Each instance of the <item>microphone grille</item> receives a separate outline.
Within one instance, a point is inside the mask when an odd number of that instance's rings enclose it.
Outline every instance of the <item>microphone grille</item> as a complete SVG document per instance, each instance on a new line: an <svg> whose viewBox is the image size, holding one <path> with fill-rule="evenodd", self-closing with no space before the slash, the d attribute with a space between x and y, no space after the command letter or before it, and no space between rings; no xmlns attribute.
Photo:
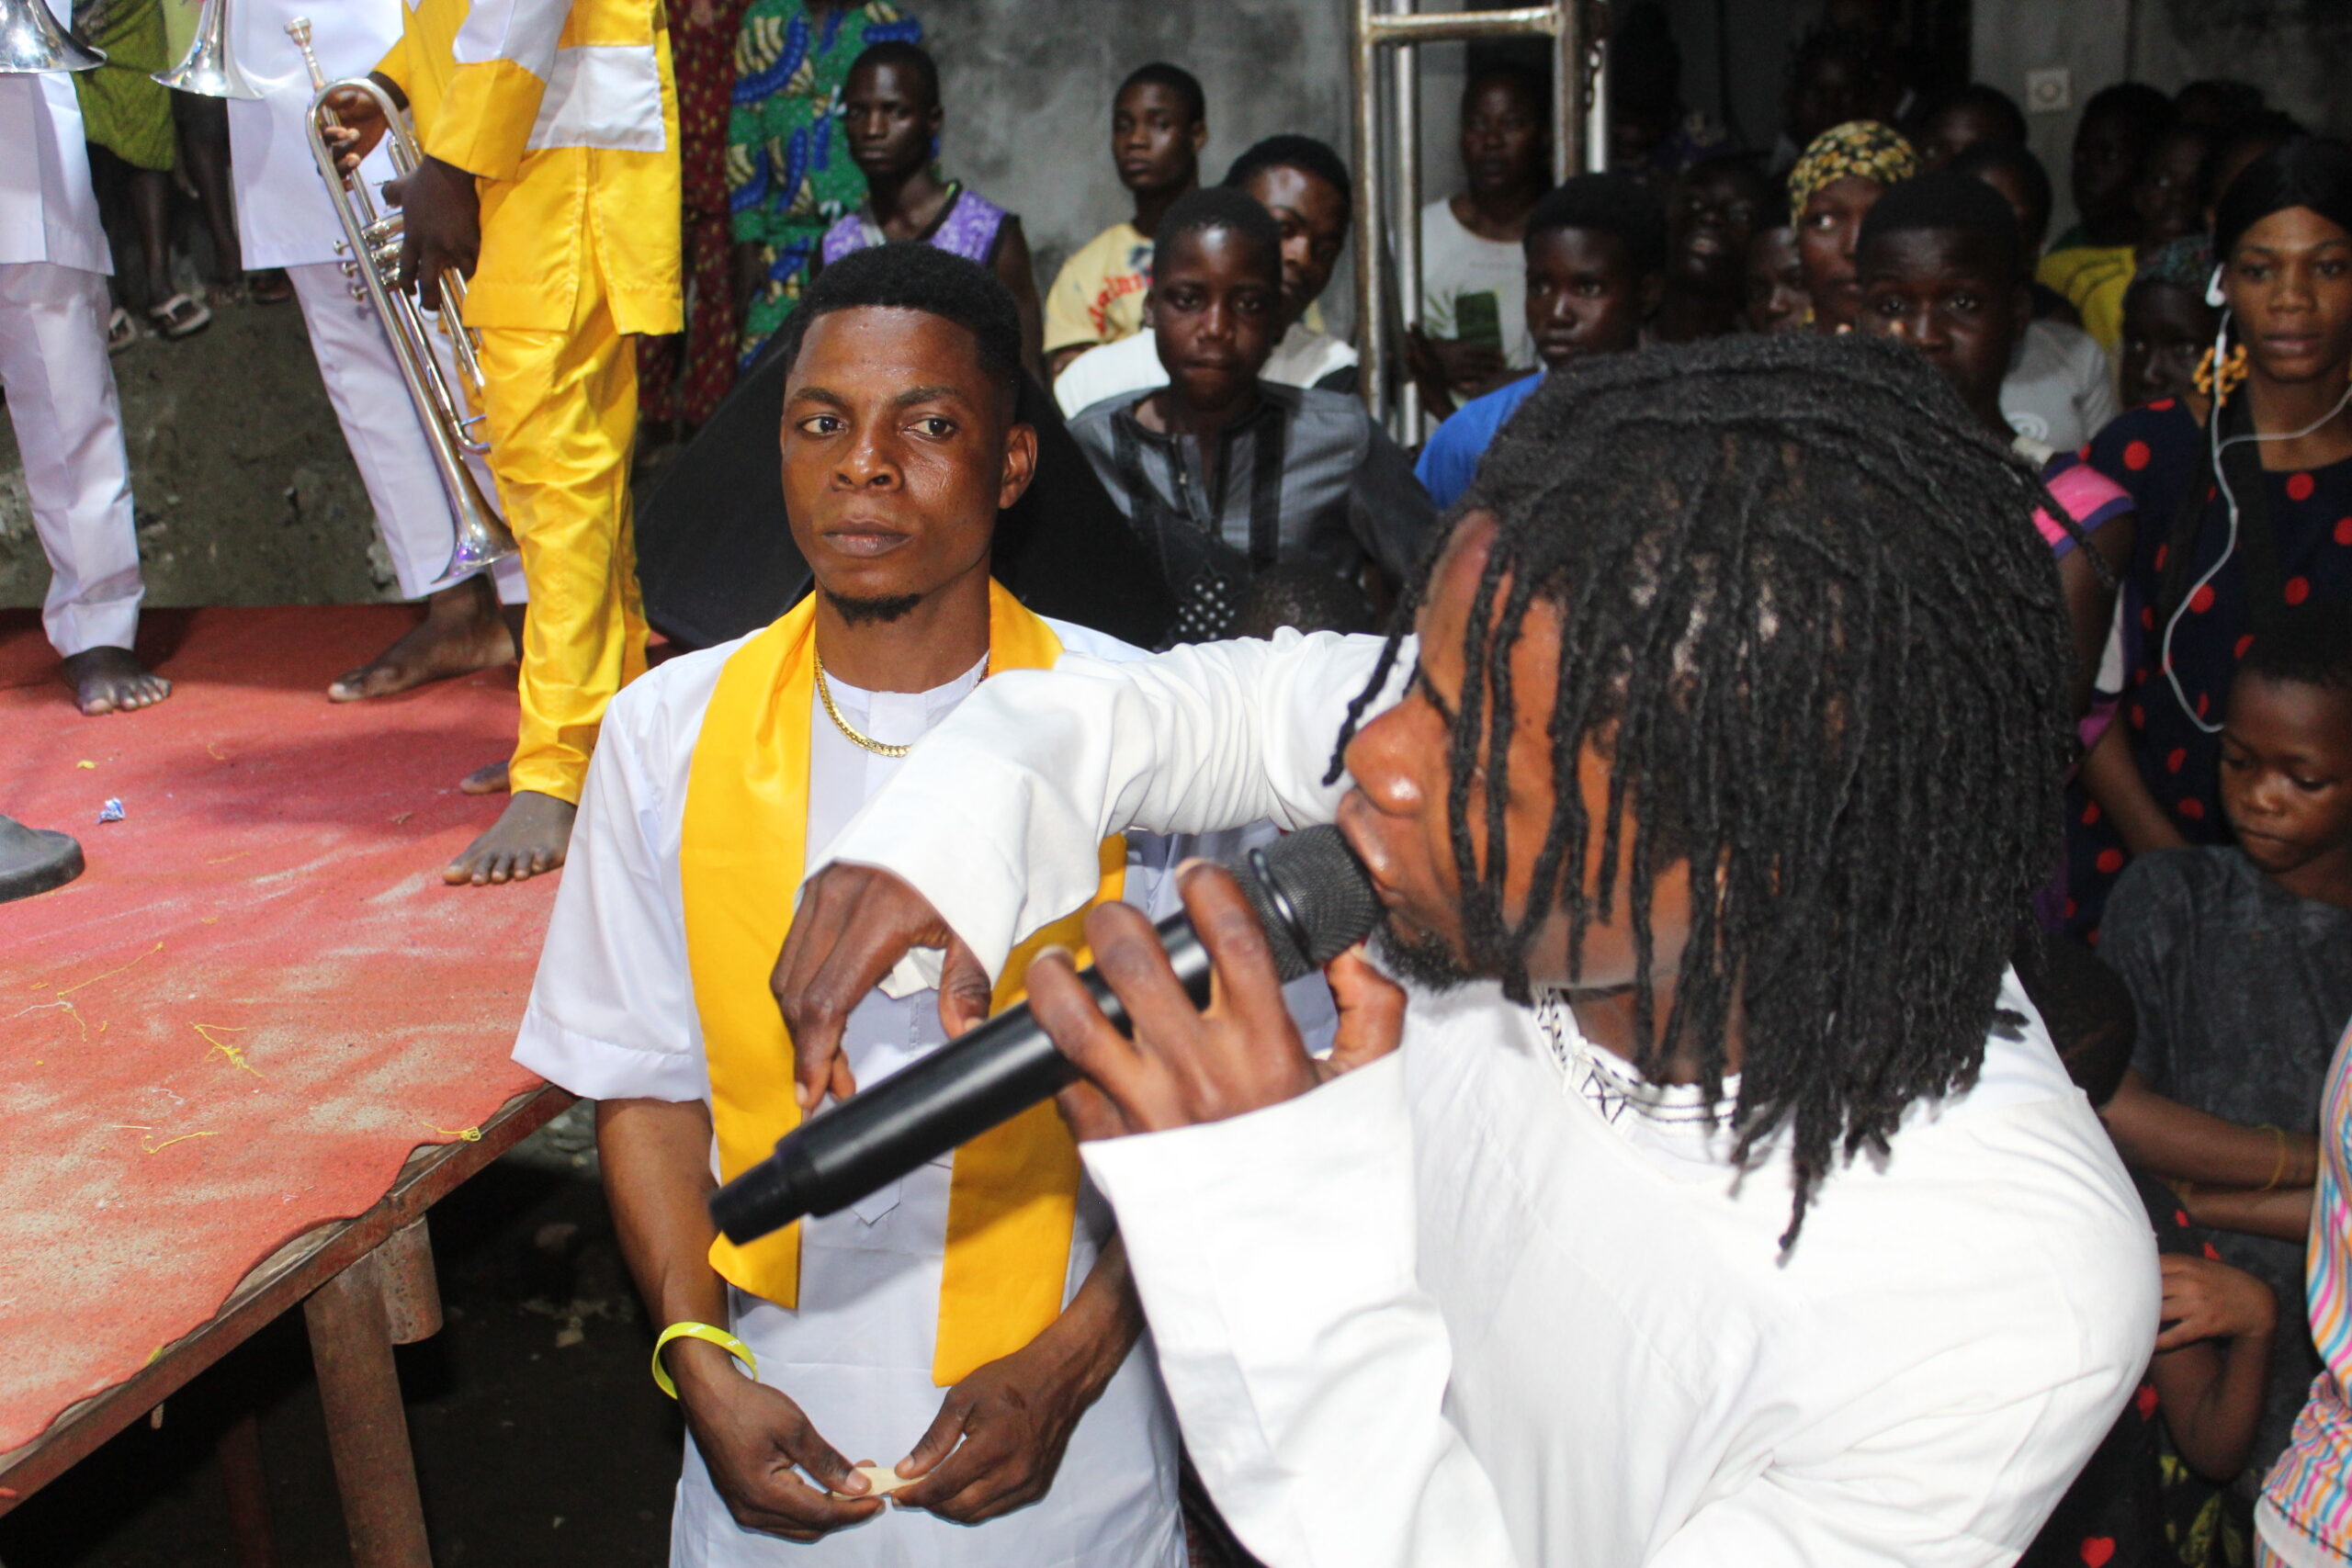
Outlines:
<svg viewBox="0 0 2352 1568"><path fill-rule="evenodd" d="M1286 982L1322 965L1373 931L1381 908L1367 874L1336 826L1323 825L1291 833L1264 850L1263 862L1272 890L1261 882L1250 858L1231 868L1267 932L1280 976Z"/></svg>

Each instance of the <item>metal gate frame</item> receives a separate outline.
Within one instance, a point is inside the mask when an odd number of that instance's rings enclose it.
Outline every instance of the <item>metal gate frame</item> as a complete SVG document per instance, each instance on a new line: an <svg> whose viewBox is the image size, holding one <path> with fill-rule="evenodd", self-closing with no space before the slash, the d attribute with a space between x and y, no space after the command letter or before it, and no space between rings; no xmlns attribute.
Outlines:
<svg viewBox="0 0 2352 1568"><path fill-rule="evenodd" d="M1412 9L1417 0L1354 0L1352 85L1355 96L1354 262L1360 362L1358 386L1370 412L1408 445L1419 440L1419 397L1409 377L1400 375L1393 408L1386 383L1403 364L1402 328L1419 324L1421 276L1419 88L1416 46L1512 36L1552 39L1554 178L1605 167L1608 141L1603 41L1586 14L1589 0L1562 0L1489 10L1424 14ZM1395 169L1400 220L1395 227L1396 314L1386 310L1388 227L1385 211L1390 169ZM1394 123L1383 136L1379 84L1383 50L1388 51Z"/></svg>

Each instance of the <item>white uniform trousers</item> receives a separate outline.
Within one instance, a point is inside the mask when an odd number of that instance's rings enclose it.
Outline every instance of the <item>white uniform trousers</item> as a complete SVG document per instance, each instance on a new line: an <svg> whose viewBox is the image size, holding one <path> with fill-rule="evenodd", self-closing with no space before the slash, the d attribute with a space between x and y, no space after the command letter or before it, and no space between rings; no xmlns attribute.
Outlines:
<svg viewBox="0 0 2352 1568"><path fill-rule="evenodd" d="M430 446L383 328L369 303L353 298L340 262L291 265L286 269L295 288L322 379L366 488L404 597L417 600L457 581L444 575L453 547L451 510ZM521 604L526 598L520 556L509 556L491 568L502 604ZM485 496L496 497L495 484L485 464L469 459ZM457 376L445 342L436 333L434 345L454 387Z"/></svg>
<svg viewBox="0 0 2352 1568"><path fill-rule="evenodd" d="M42 615L49 638L62 658L100 647L131 647L143 592L120 410L106 344L109 305L105 278L96 273L45 262L0 263L0 382L19 447L34 523L52 572Z"/></svg>

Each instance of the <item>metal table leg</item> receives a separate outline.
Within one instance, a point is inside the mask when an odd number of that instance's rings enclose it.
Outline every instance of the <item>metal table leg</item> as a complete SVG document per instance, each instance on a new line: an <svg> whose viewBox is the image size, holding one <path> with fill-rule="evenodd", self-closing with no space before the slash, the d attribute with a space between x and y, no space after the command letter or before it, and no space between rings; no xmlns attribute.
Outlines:
<svg viewBox="0 0 2352 1568"><path fill-rule="evenodd" d="M432 1568L397 1371L379 1254L370 1252L315 1292L304 1305L334 1464L356 1568Z"/></svg>
<svg viewBox="0 0 2352 1568"><path fill-rule="evenodd" d="M222 1477L233 1556L237 1568L277 1568L257 1416L249 1409L230 1423L216 1444L216 1457Z"/></svg>

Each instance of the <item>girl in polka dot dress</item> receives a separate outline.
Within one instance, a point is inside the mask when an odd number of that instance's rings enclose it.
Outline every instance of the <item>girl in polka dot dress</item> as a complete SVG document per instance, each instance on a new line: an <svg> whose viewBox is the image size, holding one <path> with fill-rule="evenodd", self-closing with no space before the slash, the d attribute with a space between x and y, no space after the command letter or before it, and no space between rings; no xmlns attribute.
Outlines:
<svg viewBox="0 0 2352 1568"><path fill-rule="evenodd" d="M2304 138L2257 159L2232 184L2217 210L2215 242L2232 342L2244 344L2244 384L2222 367L2222 433L2233 441L2216 475L2203 409L2169 398L2127 412L2109 423L2079 457L2132 493L2141 525L2122 594L2120 723L2103 739L2071 801L2066 929L2094 940L2109 890L2132 854L2161 848L2231 841L2219 805L2220 723L2234 671L2256 631L2279 606L2352 600L2352 415L2344 405L2352 378L2352 148ZM2220 479L2238 498L2235 529Z"/></svg>

